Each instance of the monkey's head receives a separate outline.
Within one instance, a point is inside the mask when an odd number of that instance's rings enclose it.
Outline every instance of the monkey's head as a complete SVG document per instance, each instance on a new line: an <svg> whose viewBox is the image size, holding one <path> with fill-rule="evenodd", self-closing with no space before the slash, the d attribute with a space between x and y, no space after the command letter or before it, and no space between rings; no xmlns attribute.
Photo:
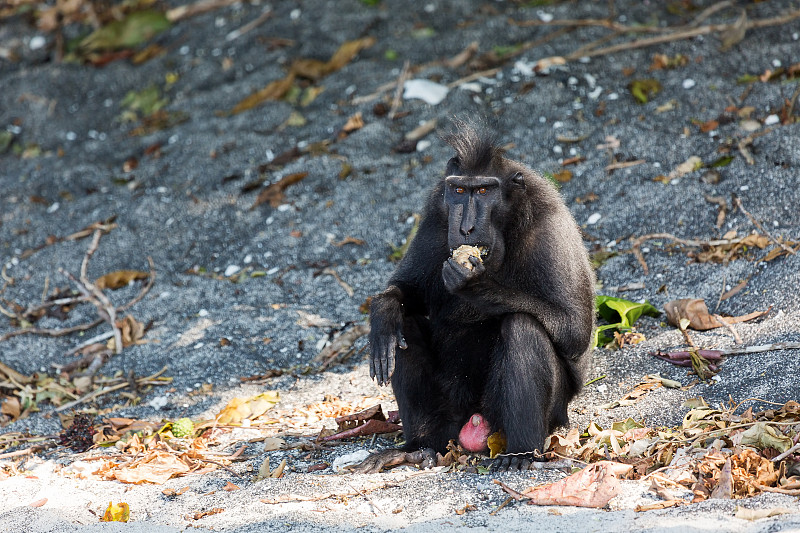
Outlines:
<svg viewBox="0 0 800 533"><path fill-rule="evenodd" d="M525 193L527 168L519 163L505 158L501 149L496 146L490 134L461 122L456 122L457 131L445 139L456 150L457 155L448 161L444 183L444 206L448 221L447 235L450 252L462 245L476 246L480 249L482 259L489 269L502 264L505 254L505 239L509 230L509 220L514 220L514 207Z"/></svg>

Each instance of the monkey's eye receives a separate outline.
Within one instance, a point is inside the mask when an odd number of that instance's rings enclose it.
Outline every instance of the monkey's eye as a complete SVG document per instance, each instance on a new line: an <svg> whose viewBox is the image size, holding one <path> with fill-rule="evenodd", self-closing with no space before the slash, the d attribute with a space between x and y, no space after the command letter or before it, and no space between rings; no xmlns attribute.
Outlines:
<svg viewBox="0 0 800 533"><path fill-rule="evenodd" d="M455 187L454 191L458 194L463 194L465 191L466 190L462 187Z"/></svg>
<svg viewBox="0 0 800 533"><path fill-rule="evenodd" d="M478 194L483 195L487 193L487 188L483 187L482 187L477 190Z"/></svg>

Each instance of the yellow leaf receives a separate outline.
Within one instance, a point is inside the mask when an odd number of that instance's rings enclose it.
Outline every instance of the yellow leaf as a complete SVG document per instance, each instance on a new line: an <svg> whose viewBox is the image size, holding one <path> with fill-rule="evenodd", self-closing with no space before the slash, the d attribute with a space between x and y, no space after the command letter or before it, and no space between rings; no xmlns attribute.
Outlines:
<svg viewBox="0 0 800 533"><path fill-rule="evenodd" d="M216 418L217 423L225 425L228 424L239 424L242 420L256 418L278 403L280 394L276 391L270 391L254 396L248 399L234 398L220 411Z"/></svg>
<svg viewBox="0 0 800 533"><path fill-rule="evenodd" d="M495 432L488 437L487 442L490 452L490 458L493 458L499 454L503 453L506 448L506 440L504 435L499 432Z"/></svg>
<svg viewBox="0 0 800 533"><path fill-rule="evenodd" d="M105 522L128 522L130 513L128 504L124 502L121 502L117 504L110 503L100 521Z"/></svg>

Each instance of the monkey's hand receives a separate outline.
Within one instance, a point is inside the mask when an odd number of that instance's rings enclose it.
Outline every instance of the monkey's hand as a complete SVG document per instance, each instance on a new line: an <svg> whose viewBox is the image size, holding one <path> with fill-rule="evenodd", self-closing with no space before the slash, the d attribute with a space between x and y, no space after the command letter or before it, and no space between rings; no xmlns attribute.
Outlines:
<svg viewBox="0 0 800 533"><path fill-rule="evenodd" d="M369 456L361 463L355 466L349 467L354 473L379 473L384 467L406 464L413 464L418 466L422 469L436 467L436 452L431 448L422 449L412 452L407 452L403 450L393 448L373 453Z"/></svg>
<svg viewBox="0 0 800 533"><path fill-rule="evenodd" d="M399 290L391 286L386 292L373 298L370 311L370 324L371 328L369 337L370 351L370 376L375 379L380 386L388 384L394 369L396 348L406 349L407 345L403 335L402 327L403 321L402 305L400 301L392 292Z"/></svg>
<svg viewBox="0 0 800 533"><path fill-rule="evenodd" d="M450 257L444 262L442 270L442 275L445 287L450 293L456 293L481 276L486 270L485 266L479 258L475 257L469 257L472 268L467 267Z"/></svg>

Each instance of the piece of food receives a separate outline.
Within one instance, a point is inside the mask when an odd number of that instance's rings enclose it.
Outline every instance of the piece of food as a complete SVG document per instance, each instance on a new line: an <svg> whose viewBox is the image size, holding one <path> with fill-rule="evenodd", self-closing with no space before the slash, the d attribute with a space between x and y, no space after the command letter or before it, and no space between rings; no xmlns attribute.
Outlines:
<svg viewBox="0 0 800 533"><path fill-rule="evenodd" d="M482 252L480 247L467 245L462 245L453 251L452 256L454 260L466 268L472 270L474 267L469 258L471 257L475 257L482 262L481 256Z"/></svg>

